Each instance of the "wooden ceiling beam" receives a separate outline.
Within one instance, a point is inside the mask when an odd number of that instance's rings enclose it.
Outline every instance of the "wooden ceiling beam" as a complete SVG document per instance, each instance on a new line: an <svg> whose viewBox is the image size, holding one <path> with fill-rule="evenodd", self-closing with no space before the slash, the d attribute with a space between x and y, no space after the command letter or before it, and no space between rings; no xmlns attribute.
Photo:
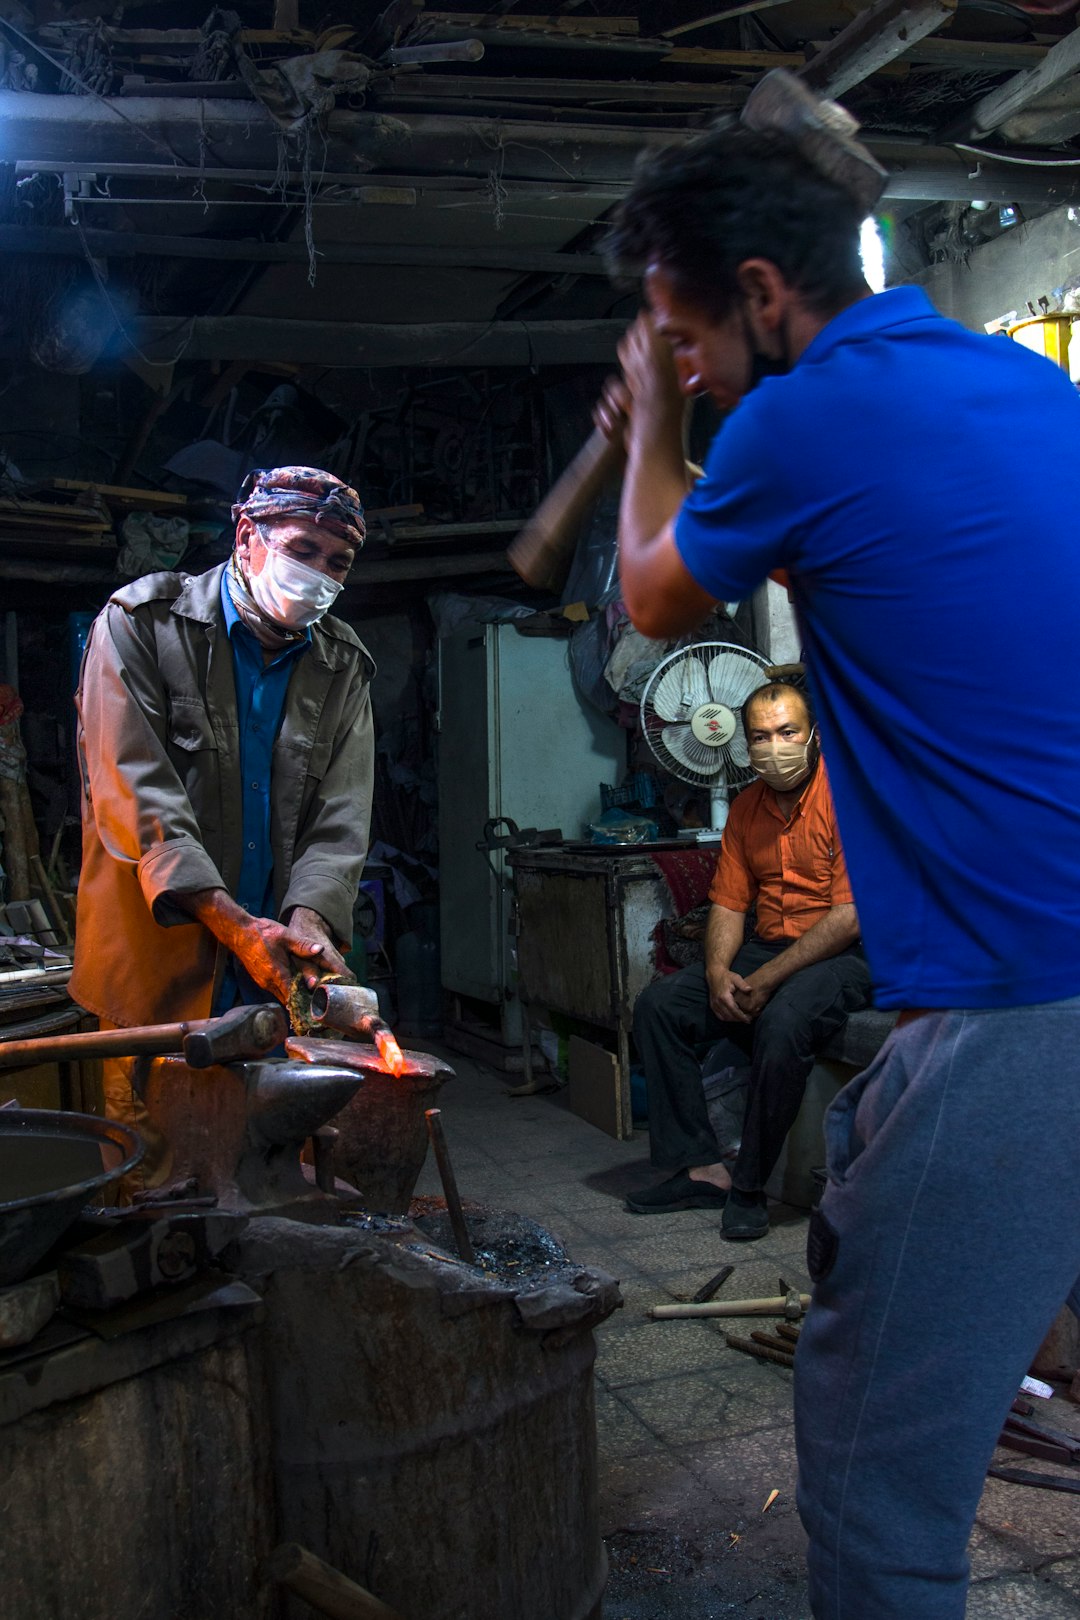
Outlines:
<svg viewBox="0 0 1080 1620"><path fill-rule="evenodd" d="M618 320L589 320L373 324L239 316L185 317L146 317L132 322L126 336L151 360L230 360L235 359L289 361L330 368L445 367L457 370L478 366L574 365L611 362L627 322Z"/></svg>
<svg viewBox="0 0 1080 1620"><path fill-rule="evenodd" d="M1076 29L1050 48L1041 62L1033 68L1017 74L1005 83L976 102L967 121L969 134L978 138L997 130L1028 109L1041 97L1063 86L1080 72L1080 29ZM1076 115L1076 128L1069 130L1070 135L1080 132L1080 115ZM1050 137L1059 140L1068 137L1059 132ZM1053 110L1060 121L1060 109Z"/></svg>
<svg viewBox="0 0 1080 1620"><path fill-rule="evenodd" d="M831 98L837 98L903 56L915 42L938 30L953 18L958 0L874 0L873 4L855 18L797 71L800 77L812 88Z"/></svg>
<svg viewBox="0 0 1080 1620"><path fill-rule="evenodd" d="M118 230L83 228L79 234L69 227L39 227L0 224L0 252L84 258L87 251L95 258L161 257L165 258L260 263L308 263L308 249L303 241L268 242L204 236L164 235ZM607 277L606 264L599 255L520 248L446 247L424 244L398 245L324 241L320 236L315 247L320 263L328 263L409 268L458 269Z"/></svg>

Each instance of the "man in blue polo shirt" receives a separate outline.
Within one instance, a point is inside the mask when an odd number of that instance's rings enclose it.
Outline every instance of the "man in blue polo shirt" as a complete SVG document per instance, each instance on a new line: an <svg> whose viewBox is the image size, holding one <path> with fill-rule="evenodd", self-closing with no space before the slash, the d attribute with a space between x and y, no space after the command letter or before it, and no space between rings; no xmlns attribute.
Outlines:
<svg viewBox="0 0 1080 1620"><path fill-rule="evenodd" d="M643 168L615 223L613 258L643 276L648 308L619 349L624 378L609 386L598 416L610 432L624 432L629 457L620 517L621 582L631 618L647 636L692 632L714 600L743 598L774 568L790 575L877 1003L903 1013L875 1064L842 1092L827 1118L829 1184L810 1234L810 1260L817 1284L796 1367L796 1431L813 1611L818 1620L959 1620L966 1603L968 1537L999 1427L1040 1340L1066 1297L1080 1304L1080 711L1058 697L1080 626L1080 556L1071 488L1047 474L1044 455L1080 445L1080 403L1067 375L1005 339L976 336L940 317L917 288L870 296L858 263L860 208L783 137L712 134ZM686 494L680 382L732 411L713 444L703 479Z"/></svg>

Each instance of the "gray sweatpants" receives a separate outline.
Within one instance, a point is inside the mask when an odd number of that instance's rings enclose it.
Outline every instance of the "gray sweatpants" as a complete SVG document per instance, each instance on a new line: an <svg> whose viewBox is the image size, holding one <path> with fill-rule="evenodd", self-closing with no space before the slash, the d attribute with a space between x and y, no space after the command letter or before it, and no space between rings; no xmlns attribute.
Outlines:
<svg viewBox="0 0 1080 1620"><path fill-rule="evenodd" d="M924 1014L893 1033L872 1065L840 1093L825 1117L829 1182L810 1235L811 1268L818 1281L795 1361L795 1409L800 1513L809 1536L810 1599L815 1620L954 1620L964 1615L968 1577L967 1543L999 1429L1040 1341L1066 1299L1080 1315L1080 998L1031 1007Z"/></svg>

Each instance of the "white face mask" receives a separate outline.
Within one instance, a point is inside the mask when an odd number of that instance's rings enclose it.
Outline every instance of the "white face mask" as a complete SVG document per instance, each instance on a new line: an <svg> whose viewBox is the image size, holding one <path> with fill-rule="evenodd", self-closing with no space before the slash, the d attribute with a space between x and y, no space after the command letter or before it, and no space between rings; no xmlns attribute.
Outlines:
<svg viewBox="0 0 1080 1620"><path fill-rule="evenodd" d="M757 742L749 746L750 765L756 774L777 792L791 792L809 777L813 762L810 753L814 732L805 743L782 742L773 746L770 742Z"/></svg>
<svg viewBox="0 0 1080 1620"><path fill-rule="evenodd" d="M266 546L264 567L258 574L248 571L248 587L259 608L273 621L295 630L304 629L322 617L334 603L343 588L341 583L274 548Z"/></svg>

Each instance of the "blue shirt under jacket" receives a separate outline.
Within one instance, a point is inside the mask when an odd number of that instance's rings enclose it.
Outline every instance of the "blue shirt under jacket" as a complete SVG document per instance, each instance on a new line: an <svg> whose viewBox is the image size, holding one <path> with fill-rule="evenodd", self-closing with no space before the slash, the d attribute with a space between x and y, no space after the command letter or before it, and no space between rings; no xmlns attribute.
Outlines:
<svg viewBox="0 0 1080 1620"><path fill-rule="evenodd" d="M786 376L766 380L737 407L714 440L705 471L676 520L676 545L694 580L720 600L742 599L775 567L789 568L846 855L879 1006L980 1007L1034 1004L1080 994L1080 706L1074 684L1080 637L1080 556L1072 469L1080 443L1080 398L1065 372L1004 337L976 335L937 314L921 290L906 287L863 299L830 321Z"/></svg>
<svg viewBox="0 0 1080 1620"><path fill-rule="evenodd" d="M227 569L222 575L221 600L232 652L238 718L242 791L242 831L243 845L240 876L234 900L254 917L274 917L273 863L270 836L270 779L274 744L282 723L289 681L296 662L310 644L310 630L302 640L264 663L262 646L240 618L231 597ZM231 957L213 1004L216 1015L239 1003L267 1002L275 998L255 984L240 963Z"/></svg>

